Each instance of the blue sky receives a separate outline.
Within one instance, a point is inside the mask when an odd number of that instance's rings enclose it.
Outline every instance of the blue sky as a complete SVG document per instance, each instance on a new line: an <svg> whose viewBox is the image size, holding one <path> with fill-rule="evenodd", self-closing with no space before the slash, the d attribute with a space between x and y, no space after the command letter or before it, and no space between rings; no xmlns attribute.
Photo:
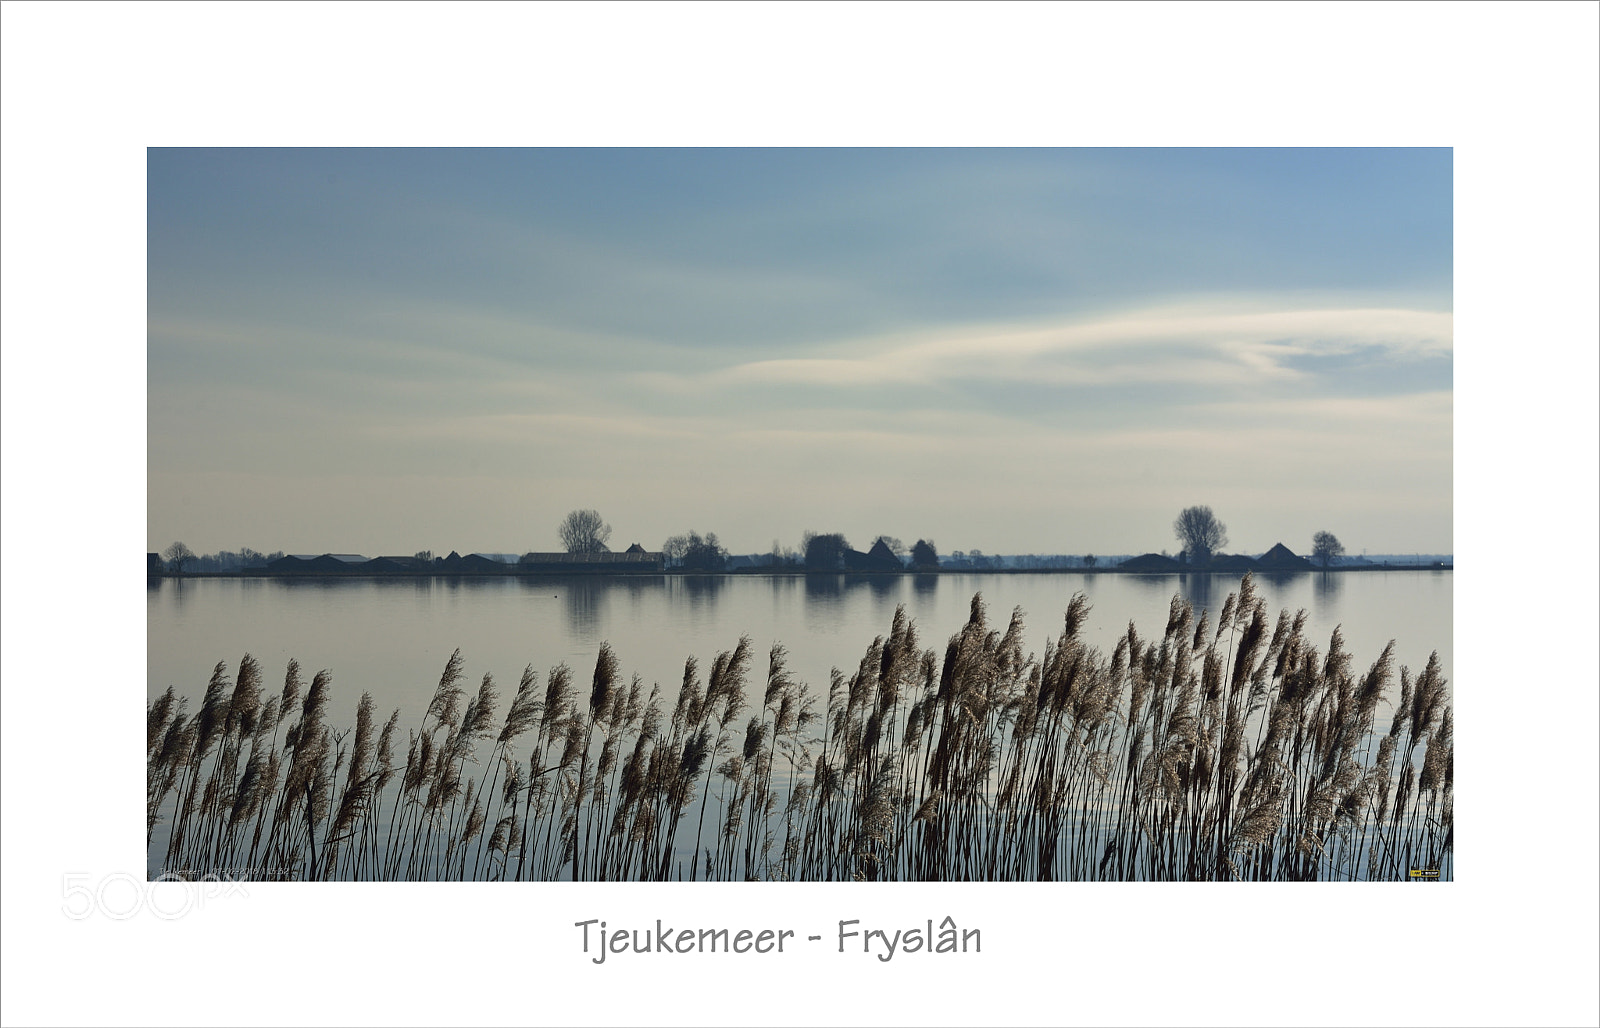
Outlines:
<svg viewBox="0 0 1600 1028"><path fill-rule="evenodd" d="M1303 552L1316 529L1334 530L1354 553L1452 550L1452 154L1434 150L151 150L149 158L149 543L301 552L556 549L555 524L571 507L597 507L615 527L614 542L652 546L687 528L716 531L737 553L797 544L803 530L842 531L861 546L880 533L988 552L1134 552L1173 547L1170 523L1181 506L1207 502L1229 526L1234 550L1256 553L1281 540Z"/></svg>

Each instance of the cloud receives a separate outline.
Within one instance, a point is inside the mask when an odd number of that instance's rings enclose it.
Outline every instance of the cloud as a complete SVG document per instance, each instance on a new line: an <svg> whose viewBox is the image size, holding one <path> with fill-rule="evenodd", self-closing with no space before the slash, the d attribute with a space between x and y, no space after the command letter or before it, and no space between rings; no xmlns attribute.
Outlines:
<svg viewBox="0 0 1600 1028"><path fill-rule="evenodd" d="M1313 374L1294 359L1362 354L1371 363L1449 358L1452 352L1452 315L1447 312L1375 308L1233 311L1183 309L1151 310L1093 320L1022 327L1001 325L946 330L920 338L899 336L856 340L833 347L849 354L771 359L736 364L704 375L706 385L777 384L864 388L889 384L917 385L984 380L1088 386L1171 383L1239 387L1302 380Z"/></svg>

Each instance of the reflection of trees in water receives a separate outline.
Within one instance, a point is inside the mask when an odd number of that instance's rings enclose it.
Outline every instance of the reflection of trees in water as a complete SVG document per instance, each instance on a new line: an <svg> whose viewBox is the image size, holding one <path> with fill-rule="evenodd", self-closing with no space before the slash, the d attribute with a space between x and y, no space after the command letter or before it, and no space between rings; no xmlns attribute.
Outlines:
<svg viewBox="0 0 1600 1028"><path fill-rule="evenodd" d="M635 606L645 600L649 593L662 591L662 580L655 576L624 577L576 576L547 577L543 576L521 576L513 579L497 580L479 580L479 584L487 584L516 590L525 595L560 601L569 631L579 638L589 641L596 635L603 612L607 609L614 595L621 595Z"/></svg>
<svg viewBox="0 0 1600 1028"><path fill-rule="evenodd" d="M673 581L678 597L687 600L691 614L708 613L714 610L728 586L728 579L721 575L686 575L678 577Z"/></svg>
<svg viewBox="0 0 1600 1028"><path fill-rule="evenodd" d="M811 574L804 576L805 613L809 624L814 626L822 624L836 625L851 610L850 617L863 614L861 603L864 597L869 599L875 618L893 609L904 597L904 584L901 576L880 574ZM937 587L936 575L915 576L930 581L918 599L932 598Z"/></svg>
<svg viewBox="0 0 1600 1028"><path fill-rule="evenodd" d="M900 595L902 587L900 576L885 574L812 574L805 575L806 602L827 606L841 602L847 595L865 590L879 603L894 602ZM916 576L933 580L935 576Z"/></svg>
<svg viewBox="0 0 1600 1028"><path fill-rule="evenodd" d="M1314 595L1319 609L1323 609L1336 607L1343 589L1344 581L1342 574L1323 571L1314 574L1312 578Z"/></svg>
<svg viewBox="0 0 1600 1028"><path fill-rule="evenodd" d="M774 574L776 575L766 576L766 581L770 583L773 596L785 600L792 600L805 586L805 575Z"/></svg>
<svg viewBox="0 0 1600 1028"><path fill-rule="evenodd" d="M936 595L940 576L933 574L916 574L911 576L913 590L918 599L926 598L930 599Z"/></svg>
<svg viewBox="0 0 1600 1028"><path fill-rule="evenodd" d="M652 598L661 596L664 586L664 580L660 575L622 577L612 580L612 588L627 601L628 607L634 614L646 609L645 605Z"/></svg>
<svg viewBox="0 0 1600 1028"><path fill-rule="evenodd" d="M845 584L843 575L810 573L804 576L806 604L808 608L827 608L836 607L843 599Z"/></svg>
<svg viewBox="0 0 1600 1028"><path fill-rule="evenodd" d="M1194 608L1197 615L1202 609L1209 612L1213 628L1227 593L1238 588L1243 574L1231 573L1185 573L1177 575L1179 592ZM1252 573L1252 581L1259 581L1264 577Z"/></svg>
<svg viewBox="0 0 1600 1028"><path fill-rule="evenodd" d="M1179 575L1179 592L1195 609L1197 613L1202 610L1212 610L1212 574L1204 573L1188 573Z"/></svg>
<svg viewBox="0 0 1600 1028"><path fill-rule="evenodd" d="M193 581L180 578L153 579L159 587L165 587L169 582L171 586L170 594L172 606L177 610L181 611L186 605L191 596L192 589L194 585Z"/></svg>

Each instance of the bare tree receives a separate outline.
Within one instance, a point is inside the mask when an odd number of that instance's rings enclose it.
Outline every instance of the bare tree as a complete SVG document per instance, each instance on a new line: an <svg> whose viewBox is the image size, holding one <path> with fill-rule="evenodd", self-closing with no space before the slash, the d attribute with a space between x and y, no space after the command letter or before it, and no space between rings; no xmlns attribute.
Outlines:
<svg viewBox="0 0 1600 1028"><path fill-rule="evenodd" d="M710 531L703 537L694 529L685 534L669 537L662 546L662 551L668 562L668 566L680 566L686 569L715 571L722 570L726 564L728 553L721 545L715 533Z"/></svg>
<svg viewBox="0 0 1600 1028"><path fill-rule="evenodd" d="M605 523L599 513L592 509L570 511L558 527L559 536L568 553L598 553L609 552L606 544L612 532L611 526Z"/></svg>
<svg viewBox="0 0 1600 1028"><path fill-rule="evenodd" d="M728 555L726 549L722 547L715 533L709 531L703 538L692 529L687 536L687 547L682 558L682 565L687 569L696 570L719 571L725 567Z"/></svg>
<svg viewBox="0 0 1600 1028"><path fill-rule="evenodd" d="M675 535L668 538L662 545L662 552L669 566L679 566L689 550L690 541L688 535Z"/></svg>
<svg viewBox="0 0 1600 1028"><path fill-rule="evenodd" d="M1345 549L1335 535L1324 530L1316 532L1313 537L1313 557L1325 568L1338 561L1338 558L1344 554Z"/></svg>
<svg viewBox="0 0 1600 1028"><path fill-rule="evenodd" d="M171 571L182 574L184 564L197 558L194 553L184 542L178 541L170 545L161 555Z"/></svg>
<svg viewBox="0 0 1600 1028"><path fill-rule="evenodd" d="M1218 520L1210 507L1197 505L1186 508L1176 518L1173 526L1176 537L1182 543L1190 564L1205 565L1219 548L1228 543L1225 524Z"/></svg>
<svg viewBox="0 0 1600 1028"><path fill-rule="evenodd" d="M1083 562L1084 566L1092 568L1097 564L1097 558L1092 554L1086 554L1083 558Z"/></svg>

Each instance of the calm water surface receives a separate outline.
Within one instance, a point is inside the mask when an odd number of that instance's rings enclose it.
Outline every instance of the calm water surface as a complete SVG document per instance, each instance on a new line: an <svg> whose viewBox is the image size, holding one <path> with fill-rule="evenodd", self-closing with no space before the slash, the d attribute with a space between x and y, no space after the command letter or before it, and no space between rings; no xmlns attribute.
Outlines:
<svg viewBox="0 0 1600 1028"><path fill-rule="evenodd" d="M230 674L246 652L262 663L268 690L278 690L289 658L300 660L305 683L320 668L332 671L333 694L328 713L332 725L352 725L361 692L372 692L380 721L398 706L403 727L420 719L449 654L460 647L472 687L490 672L507 700L528 663L543 677L552 665L567 662L584 690L601 641L611 642L625 680L637 673L646 687L659 682L667 704L676 694L687 655L699 658L703 675L717 653L748 633L754 646L751 691L758 693L770 645L779 641L789 649L791 671L824 694L832 666L852 671L876 635L887 635L896 606L903 603L917 626L922 647L939 649L965 622L973 594L982 593L994 627L1003 630L1014 606L1024 610L1029 648L1041 656L1047 640L1058 635L1070 597L1081 590L1092 605L1085 636L1109 652L1131 618L1142 638L1160 638L1174 593L1215 613L1240 579L1229 575L944 575L932 576L642 577L638 578L333 580L201 579L152 581L148 593L148 697L171 685L196 708L214 664L226 660ZM1447 678L1452 678L1452 573L1441 571L1311 573L1256 578L1271 611L1307 609L1309 634L1323 652L1333 628L1340 625L1355 668L1364 671L1390 639L1396 640L1396 660L1418 672L1436 649Z"/></svg>

